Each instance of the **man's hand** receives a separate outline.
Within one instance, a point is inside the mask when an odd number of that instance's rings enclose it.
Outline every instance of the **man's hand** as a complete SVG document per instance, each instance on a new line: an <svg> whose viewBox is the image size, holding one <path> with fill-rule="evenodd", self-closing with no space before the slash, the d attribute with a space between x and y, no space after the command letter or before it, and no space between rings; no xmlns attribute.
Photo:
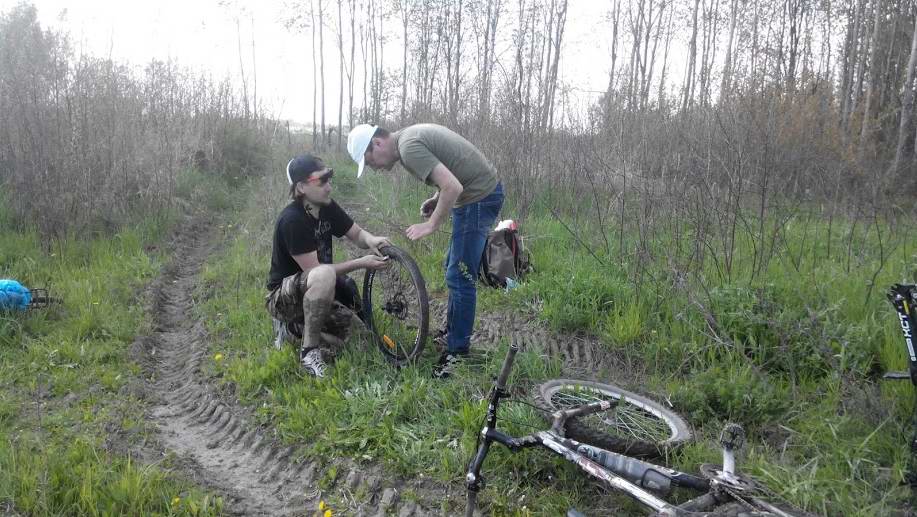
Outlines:
<svg viewBox="0 0 917 517"><path fill-rule="evenodd" d="M364 240L364 241L368 248L376 255L381 257L383 255L379 249L380 247L385 246L390 246L391 244L388 238L384 237L371 235L367 235Z"/></svg>
<svg viewBox="0 0 917 517"><path fill-rule="evenodd" d="M411 240L418 240L431 234L437 229L431 220L424 223L415 224L409 227L406 231L406 236Z"/></svg>
<svg viewBox="0 0 917 517"><path fill-rule="evenodd" d="M389 264L387 256L383 257L371 254L363 256L358 260L361 268L369 270L379 270L388 267Z"/></svg>
<svg viewBox="0 0 917 517"><path fill-rule="evenodd" d="M424 201L420 207L421 217L425 219L430 217L434 211L437 205L438 201L438 195Z"/></svg>

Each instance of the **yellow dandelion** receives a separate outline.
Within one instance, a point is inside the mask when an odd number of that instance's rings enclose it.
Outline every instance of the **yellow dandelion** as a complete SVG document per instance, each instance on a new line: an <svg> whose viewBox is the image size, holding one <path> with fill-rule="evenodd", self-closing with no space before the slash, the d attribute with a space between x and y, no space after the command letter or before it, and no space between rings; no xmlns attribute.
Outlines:
<svg viewBox="0 0 917 517"><path fill-rule="evenodd" d="M327 510L328 508L326 504L323 500L320 500L319 505L319 509L323 511Z"/></svg>
<svg viewBox="0 0 917 517"><path fill-rule="evenodd" d="M332 512L329 508L329 510L325 510L323 517L332 517Z"/></svg>
<svg viewBox="0 0 917 517"><path fill-rule="evenodd" d="M222 361L223 359L223 354L221 353L216 353L214 356L214 360L218 362Z"/></svg>
<svg viewBox="0 0 917 517"><path fill-rule="evenodd" d="M177 496L173 498L171 502L172 506L176 506L180 505L181 501L181 498Z"/></svg>

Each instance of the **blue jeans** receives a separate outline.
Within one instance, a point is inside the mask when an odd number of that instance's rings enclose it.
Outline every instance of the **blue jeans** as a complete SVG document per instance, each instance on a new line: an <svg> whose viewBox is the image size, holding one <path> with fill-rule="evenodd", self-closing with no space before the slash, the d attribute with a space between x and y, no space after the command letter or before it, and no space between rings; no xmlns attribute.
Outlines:
<svg viewBox="0 0 917 517"><path fill-rule="evenodd" d="M498 183L493 192L479 201L452 209L452 235L446 262L446 282L449 292L447 314L447 327L448 331L447 352L454 354L468 353L470 346L470 339L474 325L476 306L476 286L479 267L487 236L492 229L502 206L504 199L502 184Z"/></svg>

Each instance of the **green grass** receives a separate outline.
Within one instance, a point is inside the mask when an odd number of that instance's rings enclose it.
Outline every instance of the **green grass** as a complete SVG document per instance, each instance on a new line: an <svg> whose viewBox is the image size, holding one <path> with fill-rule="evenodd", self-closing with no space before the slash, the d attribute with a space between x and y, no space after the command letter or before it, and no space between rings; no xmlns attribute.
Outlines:
<svg viewBox="0 0 917 517"><path fill-rule="evenodd" d="M221 515L223 503L171 473L169 457L151 464L137 456L149 432L144 425L144 401L135 399L131 385L143 382L143 376L129 349L136 336L150 331L140 292L159 271L162 258L155 251L172 225L169 216L148 217L146 224L129 226L110 237L76 236L48 243L31 231L12 231L0 215L0 278L13 278L32 288L46 287L64 302L58 306L24 312L0 312L0 505L9 505L15 515Z"/></svg>
<svg viewBox="0 0 917 517"><path fill-rule="evenodd" d="M906 368L893 310L884 299L882 287L914 275L913 251L902 243L881 263L874 234L855 233L850 257L837 236L854 229L850 223L834 220L832 247L819 237L827 234L826 222L812 221L788 226L785 255L774 257L762 271L751 239L739 237L729 266L709 260L685 275L634 254L637 237L627 229L621 239L577 241L548 211L535 208L521 224L536 269L519 288L510 291L479 289L479 310L531 311L558 332L585 332L646 369L641 391L665 395L694 425L700 440L671 458L675 465L692 472L700 461L719 461L715 441L722 423L737 420L749 431L749 447L743 458L745 468L806 509L829 515L876 515L906 508L909 491L900 485L905 469L914 395L909 383L885 384L877 381L878 372ZM262 305L274 218L286 201L284 184L275 177L253 191L250 203L225 232L232 243L227 254L206 265L203 312L226 360L214 365L214 372L290 440L308 441L312 457L341 456L382 462L397 474L427 475L459 487L485 409L483 400L501 361L505 343L465 368L451 381L437 384L428 378L434 352L427 352L418 364L397 371L387 365L364 336L354 336L327 380L317 382L298 374L292 350L270 350L270 323ZM348 163L335 163L334 197L358 208L351 214L365 229L388 236L417 260L433 296L444 296L442 261L449 234L446 228L419 242L408 242L401 233L408 223L419 221L418 208L430 191L406 176L385 178L371 172L357 183ZM577 471L538 451L515 455L494 447L484 470L489 482L484 497L495 515L555 515L589 500L591 490ZM522 395L535 383L561 374L557 361L531 351L520 356L512 381ZM509 431L524 434L541 421L524 405L508 404L502 416ZM679 249L687 243L663 232L655 235L648 253ZM501 217L514 215L513 192Z"/></svg>

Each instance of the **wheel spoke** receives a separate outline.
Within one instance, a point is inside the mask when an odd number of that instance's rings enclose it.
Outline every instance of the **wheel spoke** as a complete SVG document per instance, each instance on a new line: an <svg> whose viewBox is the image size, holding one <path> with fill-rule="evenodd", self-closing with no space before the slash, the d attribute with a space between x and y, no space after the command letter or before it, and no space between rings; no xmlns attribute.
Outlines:
<svg viewBox="0 0 917 517"><path fill-rule="evenodd" d="M588 416L581 419L584 424L606 431L610 431L616 434L653 442L664 441L670 436L670 430L666 422L627 399L619 399L613 396L597 391L581 387L577 388L557 390L552 396L552 405L560 409L567 409L602 400L616 401L615 407L607 412Z"/></svg>

